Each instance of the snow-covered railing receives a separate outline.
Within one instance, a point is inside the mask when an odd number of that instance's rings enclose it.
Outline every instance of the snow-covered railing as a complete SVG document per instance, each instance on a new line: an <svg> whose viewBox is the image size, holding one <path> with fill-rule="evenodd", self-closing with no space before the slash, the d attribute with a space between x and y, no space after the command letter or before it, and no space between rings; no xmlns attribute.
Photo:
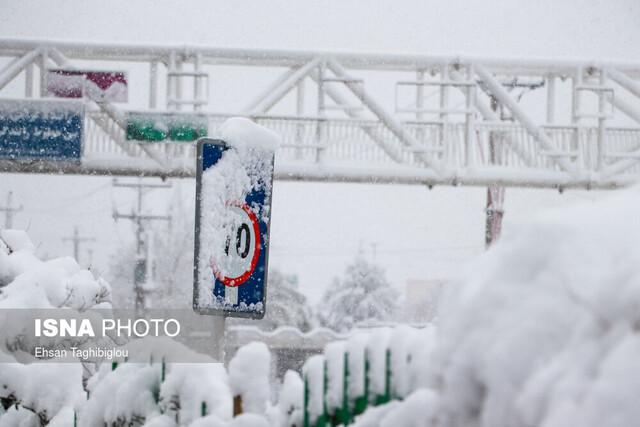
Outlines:
<svg viewBox="0 0 640 427"><path fill-rule="evenodd" d="M410 55L241 49L188 46L117 45L59 41L0 39L0 60L7 64L0 72L0 90L3 96L15 96L15 85L2 89L15 79L24 77L24 98L47 97L51 70L78 73L112 62L123 80L131 72L131 87L148 87L148 100L142 107L152 114L133 110L134 99L128 106L121 97L108 100L91 90L83 94L88 106L113 120L93 120L102 127L89 126L82 162L17 162L12 159L0 159L0 168L7 171L172 176L194 176L192 139L203 134L202 119L209 120L209 131L213 134L224 117L235 115L250 117L284 135L275 170L276 179L420 184L528 186L555 188L616 188L638 181L640 151L639 64L631 61L485 58L456 55ZM225 96L209 99L207 87L234 87L216 68L225 65L265 70L250 75L266 76L278 73L265 87L262 81L239 81L237 87L248 88L233 92L233 110ZM158 143L161 138L140 136L146 133L184 131L182 124L167 126L178 117L192 123L188 136L176 137L182 142ZM151 141L142 143L125 140L125 135ZM133 63L148 63L133 72ZM149 118L161 126L147 127ZM193 92L181 90L193 82ZM137 94L134 108L142 106Z"/></svg>
<svg viewBox="0 0 640 427"><path fill-rule="evenodd" d="M533 176L543 177L547 184L533 182L534 185L546 185L563 180L570 187L571 180L555 161L559 158L569 159L583 172L595 171L597 161L596 141L598 128L584 126L543 126L553 146L542 151L535 138L520 125L509 123L478 122L474 124L473 141L473 152L468 155L465 143L465 123L403 122L403 126L419 143L417 147L399 149L396 153L401 164L391 159L370 135L400 145L393 135L380 122L369 120L301 118L282 116L254 116L255 121L272 129L282 136L283 142L277 153L276 177L280 179L331 179L317 174L315 168L319 166L325 170L346 168L356 174L362 164L374 171L378 168L401 181L407 173L420 183L427 178L415 175L417 169L425 169L417 156L426 153L441 162L452 175L448 179L457 182L475 181L480 183L494 175L508 184L519 176L531 180ZM193 142L142 142L126 140L125 132L102 112L87 113L83 154L86 166L117 170L132 168L167 175L192 175L195 151ZM640 147L640 128L608 128L605 161L606 166L626 157L633 158ZM214 137L220 125L228 116L210 114L209 119L209 133ZM163 157L166 166L157 165L142 149L149 148ZM640 170L640 166L633 164L619 172L630 179ZM349 178L336 173L336 180ZM393 179L380 177L384 181Z"/></svg>

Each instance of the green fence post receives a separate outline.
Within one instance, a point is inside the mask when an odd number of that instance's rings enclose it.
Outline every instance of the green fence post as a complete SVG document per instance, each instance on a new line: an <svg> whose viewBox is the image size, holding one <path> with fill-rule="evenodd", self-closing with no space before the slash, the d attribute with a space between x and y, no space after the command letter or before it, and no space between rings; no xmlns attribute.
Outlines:
<svg viewBox="0 0 640 427"><path fill-rule="evenodd" d="M368 352L365 348L364 355L364 372L363 376L364 386L364 395L356 397L354 408L353 416L360 415L365 411L368 406L369 402L369 365Z"/></svg>
<svg viewBox="0 0 640 427"><path fill-rule="evenodd" d="M207 403L204 401L202 401L201 404L201 417L203 417L207 416Z"/></svg>
<svg viewBox="0 0 640 427"><path fill-rule="evenodd" d="M303 427L310 427L309 412L309 389L308 378L306 374L304 376L304 388L303 411Z"/></svg>
<svg viewBox="0 0 640 427"><path fill-rule="evenodd" d="M323 407L322 414L316 422L316 427L324 427L327 425L328 417L328 409L326 399L328 387L328 366L327 361L325 358L323 361L323 373L322 396L322 403Z"/></svg>
<svg viewBox="0 0 640 427"><path fill-rule="evenodd" d="M166 366L165 357L163 357L161 361L161 382L163 382L165 381L166 371Z"/></svg>
<svg viewBox="0 0 640 427"><path fill-rule="evenodd" d="M376 395L374 399L375 405L381 405L386 403L390 401L391 387L390 378L391 380L391 353L389 348L385 352L384 378L384 390L382 394Z"/></svg>
<svg viewBox="0 0 640 427"><path fill-rule="evenodd" d="M369 404L370 394L370 369L369 354L368 349L365 349L365 401L365 405L364 410L365 408L365 411Z"/></svg>
<svg viewBox="0 0 640 427"><path fill-rule="evenodd" d="M388 347L385 354L385 382L384 403L388 403L391 399L391 380L392 376L391 361L391 351Z"/></svg>
<svg viewBox="0 0 640 427"><path fill-rule="evenodd" d="M112 361L111 368L112 371L116 370L116 369L118 366L118 362L116 361Z"/></svg>
<svg viewBox="0 0 640 427"><path fill-rule="evenodd" d="M342 407L340 420L344 426L350 424L349 407L349 396L348 392L349 382L349 361L348 352L345 351L343 361L343 392Z"/></svg>
<svg viewBox="0 0 640 427"><path fill-rule="evenodd" d="M73 425L75 427L77 427L77 414L74 410Z"/></svg>

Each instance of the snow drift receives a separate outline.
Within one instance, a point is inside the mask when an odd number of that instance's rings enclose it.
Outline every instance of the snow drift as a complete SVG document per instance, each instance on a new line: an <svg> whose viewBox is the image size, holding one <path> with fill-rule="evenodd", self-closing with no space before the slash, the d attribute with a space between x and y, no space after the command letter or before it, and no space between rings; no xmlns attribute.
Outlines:
<svg viewBox="0 0 640 427"><path fill-rule="evenodd" d="M441 311L439 342L434 361L429 368L431 383L440 393L440 425L450 426L515 427L521 426L564 427L573 425L585 427L625 427L637 424L640 414L637 399L640 391L640 188L632 188L597 203L579 205L569 209L548 212L514 230L474 264L456 287L452 286Z"/></svg>

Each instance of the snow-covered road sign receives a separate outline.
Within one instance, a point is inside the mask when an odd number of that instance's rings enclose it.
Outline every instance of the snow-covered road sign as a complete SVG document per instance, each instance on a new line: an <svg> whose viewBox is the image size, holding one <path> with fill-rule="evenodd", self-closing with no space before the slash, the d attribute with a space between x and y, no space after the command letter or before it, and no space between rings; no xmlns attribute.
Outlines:
<svg viewBox="0 0 640 427"><path fill-rule="evenodd" d="M35 160L54 161L79 163L82 155L82 149L85 111L84 104L78 101L64 100L7 100L0 100L0 159L6 159L31 162Z"/></svg>
<svg viewBox="0 0 640 427"><path fill-rule="evenodd" d="M265 313L270 214L274 151L270 141L275 136L265 129L245 119L234 119L223 134L223 139L202 138L198 141L196 199L195 269L194 280L194 309L200 313L238 317L262 318Z"/></svg>

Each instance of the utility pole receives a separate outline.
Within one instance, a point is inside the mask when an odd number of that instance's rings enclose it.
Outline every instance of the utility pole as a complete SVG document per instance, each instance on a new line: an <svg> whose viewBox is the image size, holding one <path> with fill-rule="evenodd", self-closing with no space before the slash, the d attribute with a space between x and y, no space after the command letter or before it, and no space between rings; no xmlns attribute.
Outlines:
<svg viewBox="0 0 640 427"><path fill-rule="evenodd" d="M487 188L486 218L485 233L485 244L488 249L500 236L502 227L502 221L504 214L504 209L505 187L493 184ZM513 80L502 83L510 93L517 88L521 91L516 97L517 103L521 100L524 94L537 89L544 87L546 80L538 81L521 81L515 78ZM502 154L502 146L498 146L497 142L500 140L500 145L504 144L503 138L500 131L491 131L489 137L489 164L495 164L500 162ZM492 110L496 112L500 109L500 120L509 121L513 121L513 117L505 117L503 106L499 104L497 99L493 94L488 93Z"/></svg>
<svg viewBox="0 0 640 427"><path fill-rule="evenodd" d="M499 238L502 227L502 220L504 213L503 203L504 205L505 188L497 185L492 185L487 188L486 208L485 209L486 214L485 229L485 247L488 248ZM489 135L489 164L495 164L498 160L498 154L496 144L497 134L492 130ZM492 95L490 95L490 102L492 110L496 112L499 106L497 99Z"/></svg>
<svg viewBox="0 0 640 427"><path fill-rule="evenodd" d="M73 244L73 252L75 260L79 263L79 247L82 242L94 242L97 240L92 237L80 237L78 225L74 226L74 231L72 236L63 238L63 241L71 241Z"/></svg>
<svg viewBox="0 0 640 427"><path fill-rule="evenodd" d="M171 184L166 183L162 184L157 184L143 183L141 178L137 183L119 183L115 178L113 181L113 187L127 188L132 189L137 191L137 209L129 214L119 214L114 207L113 217L116 222L119 219L127 219L132 221L136 227L136 261L134 269L134 278L135 308L137 316L141 316L145 309L145 291L142 286L147 280L148 245L145 244L144 234L145 232L144 227L145 221L151 221L158 220L171 221L171 215L161 215L143 214L143 193L144 189L170 188Z"/></svg>
<svg viewBox="0 0 640 427"><path fill-rule="evenodd" d="M16 208L12 208L12 191L9 191L7 195L6 206L0 206L0 212L5 212L5 229L11 229L13 225L13 215L18 212L23 210L23 206L21 205Z"/></svg>

